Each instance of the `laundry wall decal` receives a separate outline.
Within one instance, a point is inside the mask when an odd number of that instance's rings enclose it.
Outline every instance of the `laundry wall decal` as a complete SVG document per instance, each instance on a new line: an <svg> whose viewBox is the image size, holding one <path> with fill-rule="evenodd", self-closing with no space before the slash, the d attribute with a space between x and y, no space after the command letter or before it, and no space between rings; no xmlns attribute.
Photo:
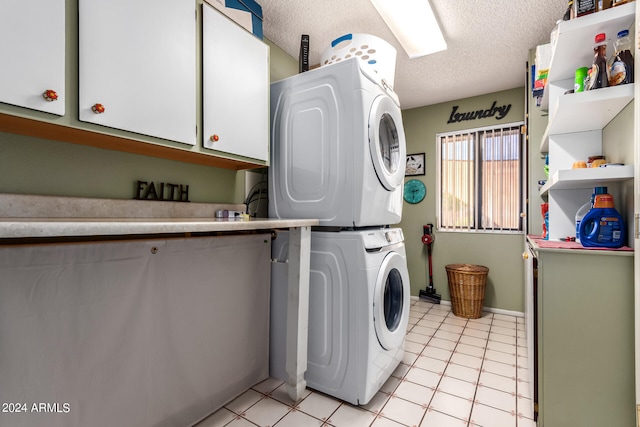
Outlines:
<svg viewBox="0 0 640 427"><path fill-rule="evenodd" d="M496 106L497 101L494 101L490 108L466 112L458 112L458 106L453 106L449 119L447 123L453 123L486 118L495 116L496 120L501 120L506 117L511 108L511 104Z"/></svg>

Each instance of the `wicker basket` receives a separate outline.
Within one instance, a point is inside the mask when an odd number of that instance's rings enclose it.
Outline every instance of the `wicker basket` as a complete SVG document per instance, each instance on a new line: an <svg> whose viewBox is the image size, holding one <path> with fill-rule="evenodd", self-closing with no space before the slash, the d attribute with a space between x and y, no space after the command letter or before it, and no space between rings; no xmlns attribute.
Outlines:
<svg viewBox="0 0 640 427"><path fill-rule="evenodd" d="M487 267L483 266L467 264L451 264L445 266L447 274L453 312L457 316L472 319L476 319L481 317L484 299L485 295L486 281L489 270Z"/></svg>

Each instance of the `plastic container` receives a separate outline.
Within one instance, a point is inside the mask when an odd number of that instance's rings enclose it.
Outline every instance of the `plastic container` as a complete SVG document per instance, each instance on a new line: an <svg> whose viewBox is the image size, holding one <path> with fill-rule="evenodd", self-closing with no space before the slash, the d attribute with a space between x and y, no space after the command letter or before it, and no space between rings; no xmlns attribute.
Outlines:
<svg viewBox="0 0 640 427"><path fill-rule="evenodd" d="M617 33L617 39L614 43L614 52L607 63L609 79L609 85L612 86L626 84L634 82L634 61L632 52L633 48L631 39L629 37L629 30L623 30Z"/></svg>
<svg viewBox="0 0 640 427"><path fill-rule="evenodd" d="M354 57L359 58L361 62L367 64L381 79L384 79L387 85L392 88L394 84L397 52L393 46L384 40L375 36L366 34L352 34L350 33L337 38L331 42L331 46L325 50L321 56L321 66L326 66L347 59Z"/></svg>
<svg viewBox="0 0 640 427"><path fill-rule="evenodd" d="M619 248L623 245L626 234L626 227L621 215L617 211L614 206L613 197L609 194L595 194L594 198L593 207L582 219L580 223L579 230L580 243L585 247Z"/></svg>
<svg viewBox="0 0 640 427"><path fill-rule="evenodd" d="M575 216L576 238L576 242L580 242L580 224L585 215L590 211L592 203L588 202L579 208Z"/></svg>

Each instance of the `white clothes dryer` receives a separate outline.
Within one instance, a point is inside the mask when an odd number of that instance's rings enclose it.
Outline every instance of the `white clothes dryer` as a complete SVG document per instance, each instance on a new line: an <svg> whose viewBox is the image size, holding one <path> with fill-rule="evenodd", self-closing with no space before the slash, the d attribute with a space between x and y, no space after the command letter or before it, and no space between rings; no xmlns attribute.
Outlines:
<svg viewBox="0 0 640 427"><path fill-rule="evenodd" d="M358 227L396 224L400 222L403 203L402 193L406 159L406 143L398 97L369 66L356 58L352 58L290 77L271 84L271 157L269 177L269 216L273 218L319 218L321 226Z"/></svg>
<svg viewBox="0 0 640 427"><path fill-rule="evenodd" d="M305 378L309 387L356 405L366 405L389 377L403 358L410 304L410 286L402 230L398 228L379 228L367 230L311 233L311 243L307 367ZM272 270L270 342L270 376L287 381L285 369L287 286L288 232L279 232L272 244Z"/></svg>

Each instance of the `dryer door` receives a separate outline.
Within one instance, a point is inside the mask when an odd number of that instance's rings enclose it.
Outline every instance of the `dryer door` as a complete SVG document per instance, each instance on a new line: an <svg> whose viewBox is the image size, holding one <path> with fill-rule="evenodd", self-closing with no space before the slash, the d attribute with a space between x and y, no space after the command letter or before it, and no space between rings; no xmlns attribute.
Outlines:
<svg viewBox="0 0 640 427"><path fill-rule="evenodd" d="M406 259L396 252L390 252L383 260L376 281L374 291L374 324L377 337L382 347L387 350L398 348L402 343L406 334L409 312L409 303L410 295L409 278L406 263Z"/></svg>
<svg viewBox="0 0 640 427"><path fill-rule="evenodd" d="M406 159L406 144L400 109L391 98L385 95L379 95L373 102L369 117L369 146L371 156L376 173L380 182L387 190L392 191L402 185L404 176Z"/></svg>

